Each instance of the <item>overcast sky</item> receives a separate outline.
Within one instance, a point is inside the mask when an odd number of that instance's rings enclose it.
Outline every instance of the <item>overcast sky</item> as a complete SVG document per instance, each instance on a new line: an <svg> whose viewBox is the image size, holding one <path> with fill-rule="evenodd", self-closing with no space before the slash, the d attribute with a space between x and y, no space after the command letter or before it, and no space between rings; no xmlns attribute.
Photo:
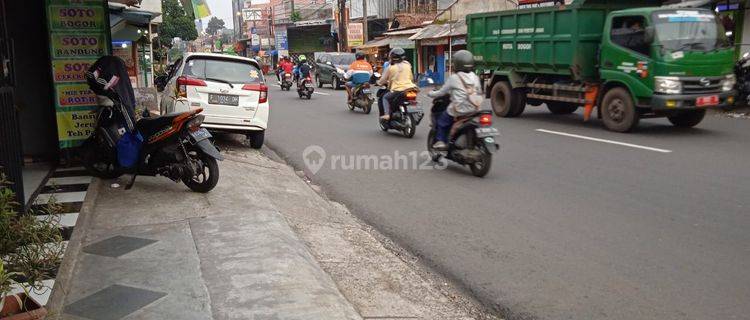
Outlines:
<svg viewBox="0 0 750 320"><path fill-rule="evenodd" d="M222 19L225 23L226 28L233 29L232 8L232 0L205 0L211 10L212 16ZM211 17L202 19L204 28L207 26L208 21Z"/></svg>

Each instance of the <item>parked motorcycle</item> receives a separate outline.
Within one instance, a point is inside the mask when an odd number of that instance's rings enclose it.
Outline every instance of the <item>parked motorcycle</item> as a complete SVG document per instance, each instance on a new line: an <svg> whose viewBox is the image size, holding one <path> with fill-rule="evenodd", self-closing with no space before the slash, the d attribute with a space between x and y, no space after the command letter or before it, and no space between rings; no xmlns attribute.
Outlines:
<svg viewBox="0 0 750 320"><path fill-rule="evenodd" d="M281 78L281 82L280 86L283 92L285 90L289 91L293 84L293 77L291 73L283 73L282 77Z"/></svg>
<svg viewBox="0 0 750 320"><path fill-rule="evenodd" d="M382 131L394 130L401 131L405 137L412 138L415 134L416 128L424 117L424 112L422 108L418 106L417 99L417 92L413 90L403 92L395 98L390 108L393 108L390 119L386 120L379 118L379 124Z"/></svg>
<svg viewBox="0 0 750 320"><path fill-rule="evenodd" d="M308 76L301 80L297 82L297 90L298 94L301 99L311 99L314 89L312 80L311 76L308 75Z"/></svg>
<svg viewBox="0 0 750 320"><path fill-rule="evenodd" d="M217 160L223 160L222 156L211 141L212 135L205 129L201 128L204 116L200 115L203 109L196 109L188 112L176 113L154 118L146 117L133 123L132 116L122 102L121 94L104 86L108 83L95 73L87 72L87 78L90 88L96 93L100 102L96 110L96 120L94 133L83 144L81 148L83 165L92 176L111 179L126 174L133 174L130 181L126 186L126 190L131 188L137 175L164 176L176 182L181 181L192 190L198 192L208 192L216 186L219 178L219 170ZM122 166L123 157L127 155L123 150L133 151L129 156L133 163L127 167ZM123 142L128 142L130 148L134 144L141 144L136 148L123 149Z"/></svg>
<svg viewBox="0 0 750 320"><path fill-rule="evenodd" d="M449 138L448 149L444 151L436 150L432 147L437 141L436 137L438 116L445 111L450 103L450 97L446 95L434 99L431 111L431 129L428 136L427 145L428 151L433 161L438 161L443 158L453 161L462 165L468 165L473 175L479 177L484 177L491 168L493 151L499 150L499 146L494 138L499 135L499 131L492 127L492 110L483 110L458 118L452 130L452 134Z"/></svg>
<svg viewBox="0 0 750 320"><path fill-rule="evenodd" d="M352 91L353 99L347 103L349 110L354 111L355 107L356 108L362 109L365 114L370 114L372 106L374 102L372 95L371 83L376 83L380 76L380 73L374 73L369 82L361 84L353 88Z"/></svg>
<svg viewBox="0 0 750 320"><path fill-rule="evenodd" d="M745 106L750 105L750 52L746 52L737 62L734 68L734 72L737 80L736 87L738 92L738 96L736 102L738 106Z"/></svg>

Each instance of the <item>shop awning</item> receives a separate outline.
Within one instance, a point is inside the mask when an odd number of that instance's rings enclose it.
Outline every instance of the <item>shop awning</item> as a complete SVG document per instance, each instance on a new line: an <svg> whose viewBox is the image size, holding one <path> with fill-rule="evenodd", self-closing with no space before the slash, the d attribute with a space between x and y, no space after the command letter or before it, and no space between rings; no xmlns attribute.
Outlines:
<svg viewBox="0 0 750 320"><path fill-rule="evenodd" d="M449 37L465 36L467 33L467 27L465 21L461 20L454 23L440 24L432 24L425 27L421 29L421 31L408 38L412 40L435 39Z"/></svg>
<svg viewBox="0 0 750 320"><path fill-rule="evenodd" d="M364 49L381 47L386 46L390 43L389 42L387 38L382 38L378 39L372 40L364 44L357 47L355 48L360 49Z"/></svg>
<svg viewBox="0 0 750 320"><path fill-rule="evenodd" d="M372 40L360 46L356 47L358 49L365 49L381 47L390 46L391 48L396 47L400 47L406 49L411 49L415 47L414 41L409 39L409 35L403 35L401 36L389 36L374 40Z"/></svg>
<svg viewBox="0 0 750 320"><path fill-rule="evenodd" d="M162 14L153 12L142 10L135 8L113 3L109 3L110 15L110 27L113 40L137 41L143 36L147 36L148 32L148 25L152 20Z"/></svg>

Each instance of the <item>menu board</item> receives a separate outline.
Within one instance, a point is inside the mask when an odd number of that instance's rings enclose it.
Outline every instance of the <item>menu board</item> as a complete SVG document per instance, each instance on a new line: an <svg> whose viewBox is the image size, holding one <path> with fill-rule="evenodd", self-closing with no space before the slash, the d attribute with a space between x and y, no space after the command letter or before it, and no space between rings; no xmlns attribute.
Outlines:
<svg viewBox="0 0 750 320"><path fill-rule="evenodd" d="M61 149L77 146L92 134L95 126L95 117L91 112L96 107L97 101L96 96L88 88L84 75L86 71L99 57L110 54L111 50L110 32L107 9L107 2L99 0L46 0L49 32L50 51L55 99L55 105L58 133L59 145Z"/></svg>

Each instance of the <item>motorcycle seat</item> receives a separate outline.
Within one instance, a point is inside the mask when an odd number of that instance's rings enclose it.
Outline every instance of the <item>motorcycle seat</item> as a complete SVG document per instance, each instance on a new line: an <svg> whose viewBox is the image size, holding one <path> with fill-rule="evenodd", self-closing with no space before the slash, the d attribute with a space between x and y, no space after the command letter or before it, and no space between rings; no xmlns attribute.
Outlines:
<svg viewBox="0 0 750 320"><path fill-rule="evenodd" d="M197 110L186 112L177 112L168 114L163 116L143 118L136 123L136 127L139 132L146 138L161 130L170 126L174 123L175 119L179 117L188 117L201 111Z"/></svg>
<svg viewBox="0 0 750 320"><path fill-rule="evenodd" d="M470 119L479 116L483 114L492 114L492 111L488 110L479 110L468 114L457 117L457 120L461 120Z"/></svg>

